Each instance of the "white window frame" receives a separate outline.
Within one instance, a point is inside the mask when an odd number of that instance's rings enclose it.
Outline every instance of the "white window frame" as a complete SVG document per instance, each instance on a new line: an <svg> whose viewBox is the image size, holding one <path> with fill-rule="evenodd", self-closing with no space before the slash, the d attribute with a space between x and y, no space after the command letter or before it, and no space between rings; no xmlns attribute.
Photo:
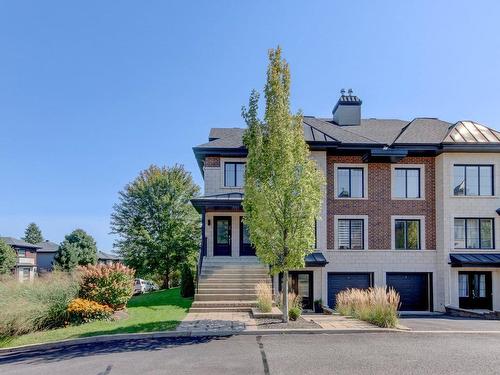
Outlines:
<svg viewBox="0 0 500 375"><path fill-rule="evenodd" d="M334 163L334 199L345 200L368 200L368 165L361 163ZM363 168L363 197L338 197L338 168Z"/></svg>
<svg viewBox="0 0 500 375"><path fill-rule="evenodd" d="M395 215L391 217L391 249L399 252L410 251L420 251L427 250L426 243L425 216L421 215L409 215L399 216ZM395 244L395 224L396 220L420 220L420 249L396 249Z"/></svg>
<svg viewBox="0 0 500 375"><path fill-rule="evenodd" d="M354 252L358 251L362 251L369 250L368 241L368 215L334 215L334 250ZM338 225L338 221L344 219L359 219L363 220L363 249L339 249L338 241L339 237Z"/></svg>
<svg viewBox="0 0 500 375"><path fill-rule="evenodd" d="M391 164L391 200L425 200L425 164ZM395 173L396 169L419 169L420 181L420 198L415 198L397 197L395 194L396 189L395 178Z"/></svg>
<svg viewBox="0 0 500 375"><path fill-rule="evenodd" d="M225 164L228 163L244 163L245 165L245 171L246 169L247 159L245 158L221 158L220 161L220 185L222 189L237 190L243 190L245 186L225 186Z"/></svg>

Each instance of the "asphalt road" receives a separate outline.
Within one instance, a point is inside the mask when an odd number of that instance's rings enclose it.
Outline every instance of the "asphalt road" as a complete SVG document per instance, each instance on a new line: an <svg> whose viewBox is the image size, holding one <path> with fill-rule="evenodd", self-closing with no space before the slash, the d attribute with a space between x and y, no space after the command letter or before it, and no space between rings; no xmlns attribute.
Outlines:
<svg viewBox="0 0 500 375"><path fill-rule="evenodd" d="M0 375L21 374L53 375L114 374L269 374L484 374L500 374L500 334L412 333L371 333L366 334L338 334L246 336L237 336L226 338L188 338L127 341L119 343L88 344L56 349L6 354L0 355Z"/></svg>

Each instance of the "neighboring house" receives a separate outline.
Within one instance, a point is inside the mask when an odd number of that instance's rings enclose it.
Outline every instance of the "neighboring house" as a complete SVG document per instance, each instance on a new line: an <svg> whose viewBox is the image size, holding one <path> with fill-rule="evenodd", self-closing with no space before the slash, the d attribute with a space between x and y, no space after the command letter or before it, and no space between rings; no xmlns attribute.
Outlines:
<svg viewBox="0 0 500 375"><path fill-rule="evenodd" d="M51 272L53 270L55 262L55 257L59 249L59 245L53 242L47 240L36 245L40 247L37 251L37 267L39 273L47 272Z"/></svg>
<svg viewBox="0 0 500 375"><path fill-rule="evenodd" d="M103 264L110 265L122 262L122 258L116 255L111 254L102 252L103 251L98 251L98 264Z"/></svg>
<svg viewBox="0 0 500 375"><path fill-rule="evenodd" d="M468 309L500 310L500 133L472 121L461 121L454 124L432 118L417 118L410 121L390 119L361 119L361 100L356 96L342 94L334 108L332 118L303 117L304 134L313 158L326 176L327 182L320 217L316 226L316 252L306 258L306 269L291 271L291 289L303 296L306 308L312 308L312 301L321 298L324 304L335 307L335 294L346 288L363 288L380 285L394 287L401 295L401 309L409 311L444 311L446 306ZM242 142L243 128L215 128L210 131L209 142L193 148L205 182L205 195L191 201L202 216L202 268L214 261L243 265L254 256L242 218L244 214L242 206L246 150ZM275 292L278 291L279 280L276 276L273 281ZM209 307L224 307L205 304Z"/></svg>
<svg viewBox="0 0 500 375"><path fill-rule="evenodd" d="M15 276L20 281L24 281L33 280L36 274L37 270L36 266L37 264L37 251L39 248L39 246L28 243L22 240L20 240L10 237L0 237L0 238L14 249L16 253L17 258L15 267L13 271Z"/></svg>

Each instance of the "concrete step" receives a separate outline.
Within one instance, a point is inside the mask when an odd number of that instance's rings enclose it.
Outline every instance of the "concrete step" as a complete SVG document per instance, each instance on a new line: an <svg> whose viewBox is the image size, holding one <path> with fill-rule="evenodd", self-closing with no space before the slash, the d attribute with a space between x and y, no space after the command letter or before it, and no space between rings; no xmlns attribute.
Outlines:
<svg viewBox="0 0 500 375"><path fill-rule="evenodd" d="M209 269L203 268L202 270L202 274L232 274L239 275L243 274L256 275L269 275L269 273L265 270L253 270L247 269L239 270L222 268L214 269Z"/></svg>
<svg viewBox="0 0 500 375"><path fill-rule="evenodd" d="M203 294L197 293L194 298L194 301L251 301L255 301L257 297L255 293L251 293L223 294Z"/></svg>
<svg viewBox="0 0 500 375"><path fill-rule="evenodd" d="M257 283L241 281L233 282L229 282L226 280L219 280L214 282L210 281L204 281L200 280L198 287L199 290L206 289L240 289L238 288L246 289L250 289L254 290L255 286ZM268 283L270 286L271 284L269 281Z"/></svg>
<svg viewBox="0 0 500 375"><path fill-rule="evenodd" d="M210 274L203 274L203 272L200 276L201 279L208 279L212 278L225 279L250 279L250 280L254 279L259 281L270 277L266 274L228 274L224 273Z"/></svg>
<svg viewBox="0 0 500 375"><path fill-rule="evenodd" d="M255 288L225 288L227 287L221 285L219 288L198 288L198 294L240 294L238 293L245 294L250 294L255 293Z"/></svg>
<svg viewBox="0 0 500 375"><path fill-rule="evenodd" d="M241 281L258 282L263 280L270 279L268 276L252 275L231 275L223 274L221 275L201 275L200 277L200 281L213 280L228 280Z"/></svg>
<svg viewBox="0 0 500 375"><path fill-rule="evenodd" d="M251 307L256 306L257 300L248 300L244 301L238 300L233 301L194 301L191 308L208 308L231 307Z"/></svg>
<svg viewBox="0 0 500 375"><path fill-rule="evenodd" d="M191 307L189 311L189 312L196 313L203 313L222 312L251 312L251 307L214 307L210 308L202 307Z"/></svg>

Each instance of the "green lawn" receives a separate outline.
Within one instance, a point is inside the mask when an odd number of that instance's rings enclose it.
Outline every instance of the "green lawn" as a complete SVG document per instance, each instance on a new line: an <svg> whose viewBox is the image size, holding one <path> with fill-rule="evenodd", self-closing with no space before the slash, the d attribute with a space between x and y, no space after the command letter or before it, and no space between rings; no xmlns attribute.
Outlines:
<svg viewBox="0 0 500 375"><path fill-rule="evenodd" d="M92 336L125 333L133 333L171 330L175 328L185 316L192 303L192 299L186 299L181 297L179 288L154 292L138 296L132 298L127 305L128 318L116 321L97 321L85 324L52 330L32 333L2 341L0 341L0 347L7 347L62 340Z"/></svg>

